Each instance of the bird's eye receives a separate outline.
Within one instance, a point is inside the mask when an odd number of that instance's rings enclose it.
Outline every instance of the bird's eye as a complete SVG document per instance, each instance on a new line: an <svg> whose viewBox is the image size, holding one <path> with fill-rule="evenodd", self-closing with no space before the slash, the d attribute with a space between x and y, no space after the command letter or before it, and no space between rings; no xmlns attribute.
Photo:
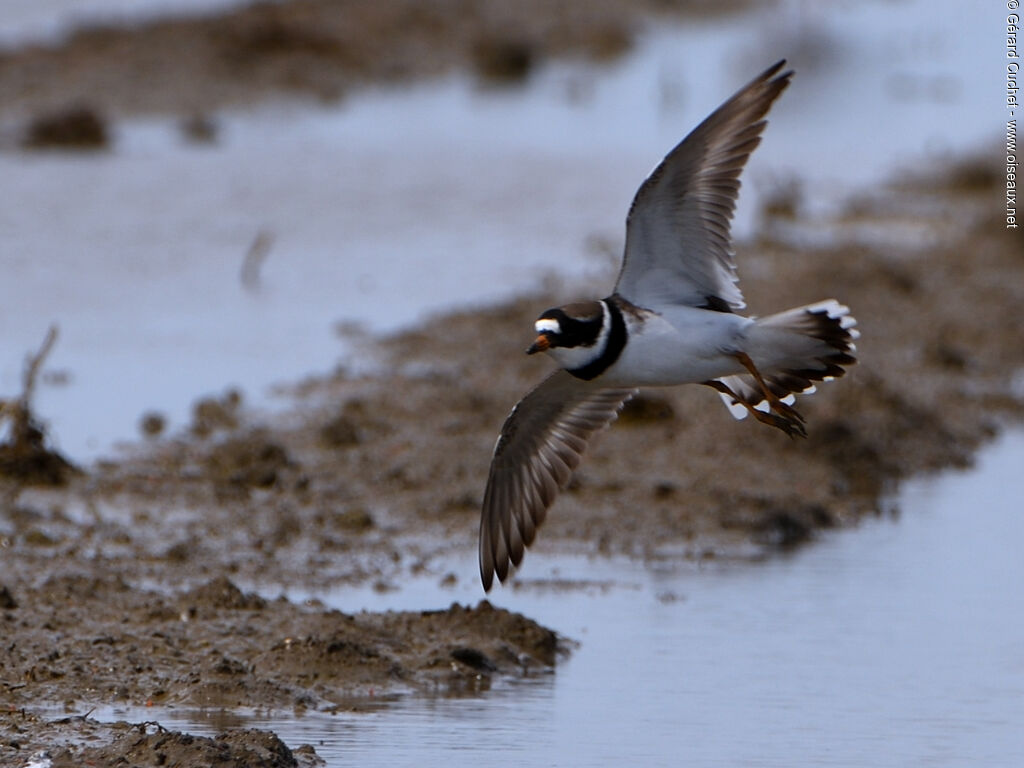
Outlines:
<svg viewBox="0 0 1024 768"><path fill-rule="evenodd" d="M543 318L535 321L535 329L538 334L545 333L552 333L557 334L561 333L561 328L559 323L557 320L549 318Z"/></svg>

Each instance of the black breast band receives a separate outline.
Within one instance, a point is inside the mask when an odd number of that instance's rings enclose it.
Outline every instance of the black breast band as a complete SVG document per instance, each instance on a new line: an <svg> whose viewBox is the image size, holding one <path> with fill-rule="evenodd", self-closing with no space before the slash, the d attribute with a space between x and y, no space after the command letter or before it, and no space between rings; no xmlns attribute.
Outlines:
<svg viewBox="0 0 1024 768"><path fill-rule="evenodd" d="M613 299L609 298L603 302L608 307L611 324L611 328L606 341L605 347L599 357L584 366L567 371L572 375L583 380L592 380L601 374L617 361L626 343L627 335L626 328L622 313Z"/></svg>

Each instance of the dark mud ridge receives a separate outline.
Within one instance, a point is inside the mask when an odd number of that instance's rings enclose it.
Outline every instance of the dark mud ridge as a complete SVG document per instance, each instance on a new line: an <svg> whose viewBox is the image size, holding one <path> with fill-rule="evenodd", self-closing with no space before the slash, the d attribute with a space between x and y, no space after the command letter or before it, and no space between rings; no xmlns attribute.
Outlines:
<svg viewBox="0 0 1024 768"><path fill-rule="evenodd" d="M244 731L210 739L168 732L156 723L103 725L87 718L92 704L98 702L211 709L261 707L281 710L333 712L377 708L400 694L465 695L488 691L494 678L550 674L563 647L556 634L519 615L480 602L475 608L456 605L437 611L348 614L243 592L224 576L177 595L134 588L118 577L66 575L50 577L39 586L2 590L5 647L0 659L5 707L0 714L0 764L45 749L56 765L109 764L290 766L316 757L312 746L293 751L268 732ZM45 719L31 709L45 701L75 716ZM108 746L85 748L82 743L109 739Z"/></svg>
<svg viewBox="0 0 1024 768"><path fill-rule="evenodd" d="M673 19L733 11L748 4L750 0L644 0L635 3L618 0L522 0L512 5L500 0L377 0L277 0L253 3L197 17L158 19L138 26L94 25L80 29L58 44L38 44L0 51L0 117L33 118L23 142L29 146L56 145L94 147L105 144L104 117L157 113L189 116L199 139L205 132L202 114L282 95L336 102L354 88L380 82L407 82L456 70L473 72L482 82L496 84L523 81L542 62L562 55L600 61L612 59L628 51L644 26Z"/></svg>

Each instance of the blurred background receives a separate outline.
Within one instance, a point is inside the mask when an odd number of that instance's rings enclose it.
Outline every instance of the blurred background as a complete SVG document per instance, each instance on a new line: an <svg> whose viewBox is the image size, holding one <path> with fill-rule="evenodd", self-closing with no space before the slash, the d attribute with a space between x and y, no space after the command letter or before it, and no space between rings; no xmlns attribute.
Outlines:
<svg viewBox="0 0 1024 768"><path fill-rule="evenodd" d="M589 3L405 2L364 3L316 0L254 4L229 0L4 0L0 23L0 382L0 393L17 393L26 353L38 348L51 323L60 329L34 402L60 449L78 461L95 457L136 436L141 415L157 411L172 430L184 423L195 398L235 387L251 406L269 405L273 385L340 366L359 368L348 341L357 329L377 333L408 327L429 313L487 303L537 288L546 278L609 279L620 254L626 209L638 184L664 153L732 92L778 58L787 58L797 73L746 173L735 230L740 239L753 234L766 200L785 195L804 217L825 216L851 197L908 172L935 170L968 153L995 153L1003 127L1001 21L953 0Z"/></svg>
<svg viewBox="0 0 1024 768"><path fill-rule="evenodd" d="M1024 438L1011 430L979 455L972 472L894 483L927 469L969 464L977 446L1006 428L1024 400L1017 292L999 289L1021 249L1002 230L1002 146L1005 139L1005 7L946 0L639 0L377 0L0 0L0 402L19 395L27 358L57 328L31 400L58 452L83 466L149 434L174 433L242 407L283 412L290 387L322 373L373 369L367 341L444 314L555 288L565 300L609 290L622 252L625 215L636 188L661 157L728 96L781 57L797 72L746 171L735 224L741 278L774 294L804 275L811 302L821 275L841 284L864 328L863 364L819 403L805 447L739 432L721 411L616 430L670 467L654 478L639 451L562 503L588 522L561 521L563 550L532 554L527 577L489 597L581 641L555 675L530 676L479 696L400 697L385 713L273 713L234 720L276 729L291 746L309 740L331 764L483 764L501 747L531 764L678 764L683 753L696 765L1021 765L1020 467ZM34 504L0 539L8 572L36 576L56 562L163 588L208 570L316 610L416 610L481 600L473 543L494 405L521 392L514 364L496 374L465 351L453 365L444 419L395 386L392 412L355 387L346 397L368 412L336 410L334 441L294 466L278 448L283 481L217 479L219 445L210 444L148 475L144 455L133 504ZM722 537L767 518L783 535L769 557L721 558L695 539L644 537L643 517L662 523L704 514ZM224 711L141 707L90 708L100 720L151 720L212 736L224 727ZM614 557L585 503L602 494L605 530L633 529L637 557ZM213 500L184 504L157 481L188 472ZM798 556L786 547L830 526L849 526L864 513L860 530L822 538ZM362 554L385 576L350 583L339 575ZM412 334L394 347L421 362L433 348ZM241 429L237 445L273 446L267 437ZM844 504L860 492L872 506L844 518ZM839 512L802 502L821 487ZM768 474L787 488L780 502L765 489ZM465 402L477 409L486 425L464 423Z"/></svg>

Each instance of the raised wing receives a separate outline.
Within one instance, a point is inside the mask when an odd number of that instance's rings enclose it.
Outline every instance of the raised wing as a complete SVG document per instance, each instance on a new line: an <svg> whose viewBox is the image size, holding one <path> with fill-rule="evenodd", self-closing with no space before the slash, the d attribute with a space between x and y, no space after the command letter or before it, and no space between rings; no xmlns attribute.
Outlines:
<svg viewBox="0 0 1024 768"><path fill-rule="evenodd" d="M785 64L782 59L735 94L680 142L640 186L628 215L624 260L615 291L635 304L648 308L680 304L729 311L745 307L737 281L730 231L742 171L752 151L758 146L766 121L762 119L792 77L792 71L777 74Z"/></svg>
<svg viewBox="0 0 1024 768"><path fill-rule="evenodd" d="M591 436L608 425L636 389L601 388L576 379L563 369L551 375L522 399L507 417L495 447L483 501L479 543L479 560L481 577L485 592L490 590L495 572L500 582L506 579L512 566L518 566L557 494L568 482Z"/></svg>

